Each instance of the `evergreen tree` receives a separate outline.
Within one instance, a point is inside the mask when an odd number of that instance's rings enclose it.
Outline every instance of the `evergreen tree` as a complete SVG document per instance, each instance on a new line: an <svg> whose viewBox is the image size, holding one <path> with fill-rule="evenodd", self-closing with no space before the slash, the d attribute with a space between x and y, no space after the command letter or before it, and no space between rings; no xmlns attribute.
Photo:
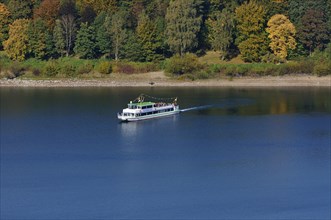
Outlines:
<svg viewBox="0 0 331 220"><path fill-rule="evenodd" d="M283 14L287 16L288 16L288 7L289 5L288 0L260 0L260 4L263 5L266 10L267 14L266 16L268 21L273 15L278 14Z"/></svg>
<svg viewBox="0 0 331 220"><path fill-rule="evenodd" d="M134 32L130 31L128 31L127 34L127 39L123 47L123 49L121 52L122 57L125 59L136 62L142 62L146 61L146 55L143 48Z"/></svg>
<svg viewBox="0 0 331 220"><path fill-rule="evenodd" d="M158 22L152 21L144 12L140 15L139 19L138 24L136 31L139 43L142 47L141 49L143 50L144 57L146 61L151 61L160 59L160 57L157 53L157 52L162 50L162 33L160 33L158 26Z"/></svg>
<svg viewBox="0 0 331 220"><path fill-rule="evenodd" d="M46 37L46 51L45 58L52 58L56 56L56 52L54 42L53 36L51 31L50 33L48 30Z"/></svg>
<svg viewBox="0 0 331 220"><path fill-rule="evenodd" d="M54 49L56 53L62 56L65 54L65 40L64 33L61 20L57 19L59 20L56 20L55 25L53 32Z"/></svg>
<svg viewBox="0 0 331 220"><path fill-rule="evenodd" d="M88 24L92 24L97 15L96 14L94 10L91 6L88 5L84 7L80 12L81 22L88 22Z"/></svg>
<svg viewBox="0 0 331 220"><path fill-rule="evenodd" d="M171 0L168 9L167 7L166 22L167 25L166 30L167 42L169 45L172 52L177 53L181 56L188 52L198 45L197 38L197 34L200 30L201 21L201 17L198 15L196 7L195 0Z"/></svg>
<svg viewBox="0 0 331 220"><path fill-rule="evenodd" d="M102 55L110 56L111 50L112 52L111 38L110 34L107 30L106 26L105 21L107 15L106 12L101 12L95 19L93 24L94 28L96 31L95 36L96 34L96 45L98 53Z"/></svg>
<svg viewBox="0 0 331 220"><path fill-rule="evenodd" d="M95 34L95 30L93 26L89 26L87 22L86 23L82 23L80 28L77 34L77 37L75 43L74 51L79 57L84 58L90 59L95 58L96 52Z"/></svg>
<svg viewBox="0 0 331 220"><path fill-rule="evenodd" d="M152 19L163 18L165 18L168 5L169 5L169 0L152 0L150 1L146 1L146 5L145 10L146 14Z"/></svg>
<svg viewBox="0 0 331 220"><path fill-rule="evenodd" d="M225 9L221 12L215 12L213 18L209 18L207 22L208 28L209 26L209 39L212 49L219 51L220 51L221 55L221 59L224 60L227 55L229 47L233 41L234 27L235 27L234 20L234 14L229 11L230 10Z"/></svg>
<svg viewBox="0 0 331 220"><path fill-rule="evenodd" d="M47 54L47 41L49 36L48 30L44 21L40 19L37 19L29 23L29 26L27 31L28 37L28 42L29 54L34 57L41 59L45 58Z"/></svg>

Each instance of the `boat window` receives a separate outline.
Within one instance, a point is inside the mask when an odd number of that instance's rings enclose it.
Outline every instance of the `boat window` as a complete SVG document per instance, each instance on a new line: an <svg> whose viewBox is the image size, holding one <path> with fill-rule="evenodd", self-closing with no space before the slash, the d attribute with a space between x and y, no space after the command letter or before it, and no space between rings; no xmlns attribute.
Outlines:
<svg viewBox="0 0 331 220"><path fill-rule="evenodd" d="M131 109L137 109L137 105L133 104L128 104L128 108Z"/></svg>

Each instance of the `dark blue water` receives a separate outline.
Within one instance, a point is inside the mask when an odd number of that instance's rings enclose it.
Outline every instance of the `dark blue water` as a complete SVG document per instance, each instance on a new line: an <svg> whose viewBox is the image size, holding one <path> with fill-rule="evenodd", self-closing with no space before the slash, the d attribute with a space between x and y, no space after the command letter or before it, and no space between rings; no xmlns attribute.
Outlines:
<svg viewBox="0 0 331 220"><path fill-rule="evenodd" d="M170 89L149 88L25 89L1 88L1 211L1 219L330 219L330 138L331 106L329 89L300 88L294 89L213 89L202 88ZM118 123L116 113L141 93L166 97L178 96L181 108L205 105L212 106L182 113L176 116L134 123Z"/></svg>

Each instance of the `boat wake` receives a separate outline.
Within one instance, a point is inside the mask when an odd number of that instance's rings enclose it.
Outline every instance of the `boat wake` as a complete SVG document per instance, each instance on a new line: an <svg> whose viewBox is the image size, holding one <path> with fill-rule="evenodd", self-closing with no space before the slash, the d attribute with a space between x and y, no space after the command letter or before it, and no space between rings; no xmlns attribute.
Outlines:
<svg viewBox="0 0 331 220"><path fill-rule="evenodd" d="M211 108L215 105L204 105L202 106L198 106L184 109L180 110L180 112L184 112L196 110L201 110Z"/></svg>
<svg viewBox="0 0 331 220"><path fill-rule="evenodd" d="M212 108L233 108L242 106L249 105L253 103L253 100L249 99L241 99L237 100L228 100L221 104L214 104L198 106L182 109L181 108L180 112L184 112L198 110L204 110Z"/></svg>

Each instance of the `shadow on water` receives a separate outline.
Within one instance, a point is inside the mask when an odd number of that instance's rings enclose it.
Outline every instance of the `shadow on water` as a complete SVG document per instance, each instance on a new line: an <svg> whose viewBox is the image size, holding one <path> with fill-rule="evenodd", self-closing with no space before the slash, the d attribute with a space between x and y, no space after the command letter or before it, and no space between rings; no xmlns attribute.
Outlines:
<svg viewBox="0 0 331 220"><path fill-rule="evenodd" d="M250 105L251 105L255 103L254 100L250 99L232 99L230 100L225 100L221 102L223 103L218 104L214 104L198 106L187 108L180 110L180 112L185 112L190 111L201 110L214 109L218 109L235 108Z"/></svg>

